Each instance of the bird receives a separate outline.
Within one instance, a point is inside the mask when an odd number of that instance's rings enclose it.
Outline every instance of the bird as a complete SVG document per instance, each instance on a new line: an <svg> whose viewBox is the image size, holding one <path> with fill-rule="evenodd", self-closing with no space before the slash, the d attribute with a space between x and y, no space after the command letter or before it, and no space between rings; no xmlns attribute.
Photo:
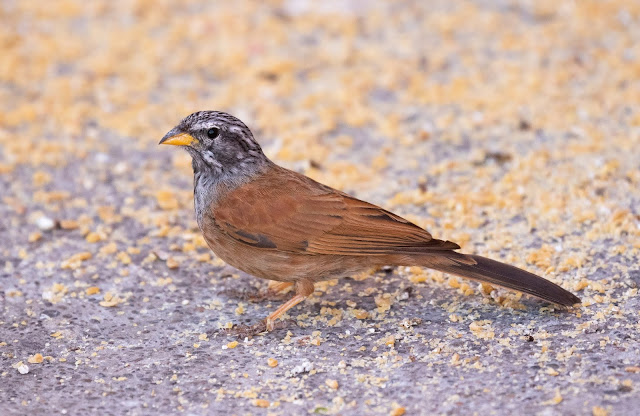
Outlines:
<svg viewBox="0 0 640 416"><path fill-rule="evenodd" d="M481 256L459 252L460 246L453 242L434 238L428 231L389 211L318 182L304 175L277 165L265 155L249 128L238 118L221 111L198 111L184 118L160 140L160 144L181 146L191 155L194 175L194 204L197 223L209 248L226 263L249 274L270 281L270 293L278 293L292 286L295 294L262 321L262 327L272 332L278 319L313 293L315 282L351 276L379 266L420 266L525 293L549 302L567 307L580 303L578 297L554 283L522 269Z"/></svg>

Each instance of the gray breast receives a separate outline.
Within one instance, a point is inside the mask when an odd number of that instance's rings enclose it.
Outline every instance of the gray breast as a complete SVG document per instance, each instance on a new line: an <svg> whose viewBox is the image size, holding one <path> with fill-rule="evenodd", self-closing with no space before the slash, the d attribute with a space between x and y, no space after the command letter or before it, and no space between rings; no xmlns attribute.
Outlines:
<svg viewBox="0 0 640 416"><path fill-rule="evenodd" d="M202 174L199 172L194 175L194 206L198 225L201 230L203 227L203 220L207 211L213 202L217 186L210 176Z"/></svg>

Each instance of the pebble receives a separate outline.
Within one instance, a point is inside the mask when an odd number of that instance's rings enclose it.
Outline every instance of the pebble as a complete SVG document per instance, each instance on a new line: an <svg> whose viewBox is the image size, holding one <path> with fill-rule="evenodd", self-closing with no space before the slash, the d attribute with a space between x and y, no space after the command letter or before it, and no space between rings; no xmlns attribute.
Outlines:
<svg viewBox="0 0 640 416"><path fill-rule="evenodd" d="M18 366L17 369L20 374L26 374L29 372L29 368L26 364L22 364Z"/></svg>
<svg viewBox="0 0 640 416"><path fill-rule="evenodd" d="M290 372L291 376L295 376L296 375L310 372L314 368L314 364L311 362L307 360L305 360L305 361L298 365L293 368Z"/></svg>
<svg viewBox="0 0 640 416"><path fill-rule="evenodd" d="M37 219L36 224L39 229L43 231L51 231L55 226L55 221L50 218L46 216L42 216Z"/></svg>

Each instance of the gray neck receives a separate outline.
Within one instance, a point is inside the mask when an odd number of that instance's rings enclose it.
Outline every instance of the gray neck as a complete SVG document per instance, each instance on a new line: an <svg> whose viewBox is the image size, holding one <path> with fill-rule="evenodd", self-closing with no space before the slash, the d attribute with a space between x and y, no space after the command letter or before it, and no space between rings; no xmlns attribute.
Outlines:
<svg viewBox="0 0 640 416"><path fill-rule="evenodd" d="M194 202L197 221L200 228L202 228L205 215L213 215L211 211L211 206L217 202L222 196L242 185L249 182L264 171L273 163L264 156L260 159L254 159L245 163L238 163L238 166L233 166L223 170L215 169L211 169L210 166L197 162L195 157L193 160L194 178Z"/></svg>

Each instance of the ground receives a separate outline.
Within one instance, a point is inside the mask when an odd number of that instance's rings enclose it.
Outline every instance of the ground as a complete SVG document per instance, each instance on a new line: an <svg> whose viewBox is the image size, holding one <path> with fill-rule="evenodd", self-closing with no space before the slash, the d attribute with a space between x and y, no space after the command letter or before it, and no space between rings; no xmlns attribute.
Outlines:
<svg viewBox="0 0 640 416"><path fill-rule="evenodd" d="M624 1L321 2L297 0L262 2L59 1L47 8L37 1L7 0L0 5L0 337L0 414L41 414L363 414L634 414L640 404L640 264L640 3ZM225 332L230 325L257 323L287 297L253 302L249 299L267 284L225 265L208 250L194 221L190 157L179 149L156 145L160 138L188 113L203 109L228 111L248 123L269 157L280 164L403 215L441 238L458 242L463 250L505 261L538 273L582 297L582 306L566 310L517 294L419 268L384 269L318 285L314 296L291 311L278 330L244 339Z"/></svg>

